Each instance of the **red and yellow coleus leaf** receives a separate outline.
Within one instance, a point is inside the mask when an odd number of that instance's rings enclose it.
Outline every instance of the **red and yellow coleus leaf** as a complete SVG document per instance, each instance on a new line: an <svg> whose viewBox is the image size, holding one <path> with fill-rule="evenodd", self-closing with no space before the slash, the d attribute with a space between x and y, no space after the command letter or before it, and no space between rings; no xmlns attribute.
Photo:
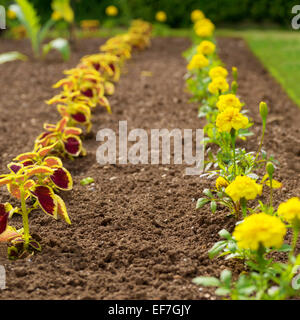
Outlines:
<svg viewBox="0 0 300 320"><path fill-rule="evenodd" d="M55 131L58 132L64 132L64 130L66 127L69 119L67 118L69 117L65 117L63 118L57 123Z"/></svg>
<svg viewBox="0 0 300 320"><path fill-rule="evenodd" d="M66 90L71 89L72 85L72 81L68 78L65 78L60 80L51 87L56 88L63 87L65 91Z"/></svg>
<svg viewBox="0 0 300 320"><path fill-rule="evenodd" d="M55 167L62 167L63 165L63 164L60 158L52 156L48 156L50 157L46 157L43 162L42 165L45 166L52 168Z"/></svg>
<svg viewBox="0 0 300 320"><path fill-rule="evenodd" d="M14 160L16 161L20 161L31 160L35 158L36 158L37 154L38 153L32 152L27 152L29 153L24 153L17 156Z"/></svg>
<svg viewBox="0 0 300 320"><path fill-rule="evenodd" d="M110 104L107 98L103 96L104 97L99 98L99 103L100 105L105 107L110 114L112 113L111 110Z"/></svg>
<svg viewBox="0 0 300 320"><path fill-rule="evenodd" d="M67 127L64 131L64 135L66 136L70 136L70 135L74 136L78 136L82 134L82 130L80 128L72 127Z"/></svg>
<svg viewBox="0 0 300 320"><path fill-rule="evenodd" d="M58 207L57 208L58 215L62 218L69 224L71 224L71 221L68 215L65 203L62 198L57 195L55 195L57 202Z"/></svg>
<svg viewBox="0 0 300 320"><path fill-rule="evenodd" d="M42 158L46 156L55 148L58 143L57 141L56 143L55 143L51 145L40 149L37 153L40 158Z"/></svg>
<svg viewBox="0 0 300 320"><path fill-rule="evenodd" d="M62 167L63 168L57 168L54 172L50 177L51 180L56 187L62 190L71 190L73 186L73 182L71 174L70 175L69 171Z"/></svg>
<svg viewBox="0 0 300 320"><path fill-rule="evenodd" d="M64 151L70 155L73 156L79 156L81 152L82 148L82 142L80 138L76 136L66 136L64 139Z"/></svg>
<svg viewBox="0 0 300 320"><path fill-rule="evenodd" d="M19 163L17 163L11 162L13 163L9 163L7 166L10 171L14 174L16 174L21 170L23 169L23 165Z"/></svg>
<svg viewBox="0 0 300 320"><path fill-rule="evenodd" d="M12 178L13 177L9 177L11 176L9 175L4 176L6 177L0 178L0 186L6 185L11 182Z"/></svg>
<svg viewBox="0 0 300 320"><path fill-rule="evenodd" d="M41 175L39 174L45 175L49 175L53 174L54 170L51 168L47 166L35 166L33 167L25 170L25 173L28 178L29 177L35 175Z"/></svg>
<svg viewBox="0 0 300 320"><path fill-rule="evenodd" d="M21 192L19 184L14 182L10 182L12 183L7 184L7 189L12 196L18 199L21 199ZM30 179L25 182L23 186L25 200L26 199L28 198L30 194L29 189L33 187L35 184L35 182L34 181Z"/></svg>
<svg viewBox="0 0 300 320"><path fill-rule="evenodd" d="M5 205L1 203L0 206L0 235L6 230L8 221L9 213L6 209Z"/></svg>
<svg viewBox="0 0 300 320"><path fill-rule="evenodd" d="M56 198L54 193L52 189L48 186L36 185L31 191L32 195L37 199L39 205L44 212L49 215L56 219L57 219L57 207L58 207Z"/></svg>
<svg viewBox="0 0 300 320"><path fill-rule="evenodd" d="M108 81L106 81L104 85L105 89L105 94L108 95L113 95L115 91L115 87L114 84Z"/></svg>
<svg viewBox="0 0 300 320"><path fill-rule="evenodd" d="M41 134L40 134L35 141L35 149L39 149L41 147L45 147L50 145L52 141L52 143L54 143L58 142L57 135L56 133L45 132ZM53 141L54 140L56 141Z"/></svg>
<svg viewBox="0 0 300 320"><path fill-rule="evenodd" d="M23 237L21 233L20 233L14 228L8 225L3 233L0 233L0 242L9 242L18 238L22 238Z"/></svg>

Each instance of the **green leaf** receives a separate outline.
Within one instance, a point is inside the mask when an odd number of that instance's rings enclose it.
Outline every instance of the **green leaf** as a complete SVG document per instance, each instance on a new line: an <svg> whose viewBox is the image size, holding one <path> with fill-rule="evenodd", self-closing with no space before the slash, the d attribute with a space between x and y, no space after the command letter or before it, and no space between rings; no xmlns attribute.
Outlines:
<svg viewBox="0 0 300 320"><path fill-rule="evenodd" d="M30 38L32 45L34 51L36 55L39 55L39 49L40 45L38 35L41 28L40 21L39 17L35 9L31 3L27 0L16 0L17 5L13 5L9 7L16 13L17 17L20 21L25 27L28 35Z"/></svg>
<svg viewBox="0 0 300 320"><path fill-rule="evenodd" d="M52 48L60 52L61 53L64 60L65 61L69 60L70 56L70 49L69 44L67 40L62 38L58 38L56 39L51 41L43 46L43 56L46 56Z"/></svg>
<svg viewBox="0 0 300 320"><path fill-rule="evenodd" d="M221 238L224 238L228 240L231 240L232 238L231 234L226 230L225 229L221 229L223 230L219 231L219 233L218 233Z"/></svg>
<svg viewBox="0 0 300 320"><path fill-rule="evenodd" d="M203 192L203 194L207 196L208 197L213 197L212 192L208 189L204 189Z"/></svg>
<svg viewBox="0 0 300 320"><path fill-rule="evenodd" d="M191 281L195 284L205 286L211 286L215 287L220 286L221 283L220 282L217 278L213 277L199 277L195 278Z"/></svg>
<svg viewBox="0 0 300 320"><path fill-rule="evenodd" d="M84 186L88 185L94 182L94 179L90 177L88 177L83 179L80 181L80 183L83 187Z"/></svg>
<svg viewBox="0 0 300 320"><path fill-rule="evenodd" d="M278 252L290 252L292 249L290 245L285 243L284 243L280 249L278 249Z"/></svg>
<svg viewBox="0 0 300 320"><path fill-rule="evenodd" d="M217 209L217 203L215 201L211 201L211 209L212 213L215 213Z"/></svg>
<svg viewBox="0 0 300 320"><path fill-rule="evenodd" d="M210 201L209 200L209 199L204 198L200 198L200 200L199 198L196 205L196 209L200 209L201 208Z"/></svg>
<svg viewBox="0 0 300 320"><path fill-rule="evenodd" d="M215 257L226 247L227 243L226 241L220 241L216 243L215 243L212 248L208 251L209 257L211 259L213 259Z"/></svg>
<svg viewBox="0 0 300 320"><path fill-rule="evenodd" d="M231 250L229 251L233 253L236 252L237 248L237 245L235 241L231 240L228 242L228 249Z"/></svg>
<svg viewBox="0 0 300 320"><path fill-rule="evenodd" d="M216 295L221 296L226 296L230 294L230 290L225 288L218 288L215 292Z"/></svg>
<svg viewBox="0 0 300 320"><path fill-rule="evenodd" d="M226 287L230 287L230 285L232 277L232 272L228 270L224 270L221 272L220 279L226 286Z"/></svg>
<svg viewBox="0 0 300 320"><path fill-rule="evenodd" d="M39 43L43 43L42 42L47 35L49 30L55 23L55 21L51 19L49 19L43 26L40 31L39 34Z"/></svg>
<svg viewBox="0 0 300 320"><path fill-rule="evenodd" d="M26 61L27 59L28 58L24 55L16 51L11 51L13 52L9 52L1 54L0 55L0 64L1 64L12 61L17 60L21 60Z"/></svg>

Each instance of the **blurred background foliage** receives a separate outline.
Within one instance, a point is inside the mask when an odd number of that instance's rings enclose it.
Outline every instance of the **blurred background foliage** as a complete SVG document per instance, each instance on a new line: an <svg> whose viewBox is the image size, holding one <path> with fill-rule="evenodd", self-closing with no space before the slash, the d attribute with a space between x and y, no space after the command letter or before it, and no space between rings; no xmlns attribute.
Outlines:
<svg viewBox="0 0 300 320"><path fill-rule="evenodd" d="M190 17L191 10L200 9L218 26L241 24L259 24L289 26L292 17L291 10L294 5L299 4L299 0L72 0L71 3L74 10L77 23L85 19L98 19L101 24L107 19L105 12L105 8L110 5L115 5L119 10L119 15L114 20L115 24L127 25L131 18L142 18L148 21L154 21L156 12L161 10L166 12L168 18L167 23L170 27L177 28L183 28L191 26ZM43 21L46 21L51 15L51 0L30 0L38 11ZM6 6L13 2L10 0L0 0L0 3Z"/></svg>

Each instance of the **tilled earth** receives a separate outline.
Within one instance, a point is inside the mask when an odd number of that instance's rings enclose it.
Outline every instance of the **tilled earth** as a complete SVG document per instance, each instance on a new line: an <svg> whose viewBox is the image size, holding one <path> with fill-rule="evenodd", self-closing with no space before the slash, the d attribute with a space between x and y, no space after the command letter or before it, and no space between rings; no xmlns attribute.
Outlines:
<svg viewBox="0 0 300 320"><path fill-rule="evenodd" d="M140 53L136 53L128 64L114 95L110 98L113 114L109 115L99 108L93 115L93 132L84 138L84 145L88 152L86 157L64 163L74 177L74 191L62 195L67 204L72 226L53 220L41 212L33 212L30 218L31 234L41 238L42 252L28 259L15 262L0 261L5 266L7 278L6 289L0 292L0 299L215 299L214 290L199 288L190 281L197 275L218 276L222 269L231 268L236 275L243 270L243 263L223 259L209 260L207 250L219 239L217 233L224 228L233 231L235 220L220 209L213 216L208 208L195 211L195 202L202 194L203 188L213 186L214 181L185 175L185 165L114 165L100 166L96 160L96 151L101 144L95 140L97 131L107 127L118 132L119 121L128 120L128 131L135 128L152 129L195 129L203 127L204 122L197 118L197 105L189 103L189 94L185 92L184 76L187 64L180 54L192 44L184 38L155 38L150 49ZM281 162L275 178L283 182L284 187L276 193L276 205L281 201L300 194L300 113L297 107L251 53L242 39L218 39L220 57L229 69L235 65L239 70L239 88L238 93L254 122L252 130L255 134L244 144L249 151L256 151L261 131L261 124L258 112L258 105L263 99L270 107L265 149ZM62 77L62 70L74 67L82 56L97 52L102 39L81 40L69 63L62 63L55 53L48 56L45 61L12 62L0 66L1 77L0 92L0 168L2 173L7 171L6 166L18 153L31 151L34 140L41 131L43 122L55 123L59 118L54 108L43 103L57 93L50 86ZM1 39L1 52L16 50L30 54L29 43ZM95 185L80 186L80 180L86 177L94 177ZM0 197L1 202L10 200L7 190L2 187ZM20 219L14 217L12 223L20 227Z"/></svg>

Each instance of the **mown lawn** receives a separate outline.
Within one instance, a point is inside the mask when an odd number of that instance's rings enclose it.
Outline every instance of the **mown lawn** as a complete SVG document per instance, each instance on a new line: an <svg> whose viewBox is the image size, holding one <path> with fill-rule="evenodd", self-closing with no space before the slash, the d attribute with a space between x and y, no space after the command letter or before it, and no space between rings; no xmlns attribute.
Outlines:
<svg viewBox="0 0 300 320"><path fill-rule="evenodd" d="M300 31L264 30L243 30L237 31L221 29L217 31L217 36L226 36L243 37L248 43L255 55L259 58L269 71L282 85L293 100L300 106Z"/></svg>

